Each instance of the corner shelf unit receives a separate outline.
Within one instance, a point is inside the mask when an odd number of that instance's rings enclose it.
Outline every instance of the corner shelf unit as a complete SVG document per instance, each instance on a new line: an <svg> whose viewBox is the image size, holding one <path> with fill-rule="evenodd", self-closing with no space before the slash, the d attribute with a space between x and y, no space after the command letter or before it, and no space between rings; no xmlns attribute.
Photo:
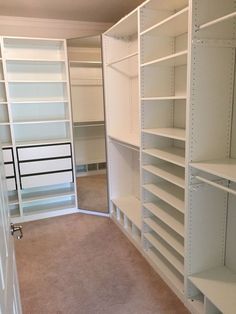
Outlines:
<svg viewBox="0 0 236 314"><path fill-rule="evenodd" d="M100 36L87 37L87 41L82 38L68 40L68 51L70 71L72 101L73 119L73 127L75 146L76 170L77 176L90 175L92 170L100 173L105 171L106 167L105 129L104 114L103 87L102 59L101 54L101 45ZM89 45L88 41L92 42Z"/></svg>
<svg viewBox="0 0 236 314"><path fill-rule="evenodd" d="M235 32L236 6L234 0L223 1L219 0L147 0L136 9L103 34L106 109L108 125L107 130L108 148L110 203L111 216L154 268L193 314L231 314L235 313L236 261L235 239L236 235L236 115ZM132 227L139 207L141 220L141 241L138 246L132 237ZM139 87L134 90L134 83L138 72Z"/></svg>
<svg viewBox="0 0 236 314"><path fill-rule="evenodd" d="M4 150L4 161L9 193L9 202L11 214L13 221L18 222L44 218L76 212L77 204L76 189L74 181L74 171L70 95L68 76L67 53L65 40L12 37L1 37L0 84L0 132L1 140Z"/></svg>

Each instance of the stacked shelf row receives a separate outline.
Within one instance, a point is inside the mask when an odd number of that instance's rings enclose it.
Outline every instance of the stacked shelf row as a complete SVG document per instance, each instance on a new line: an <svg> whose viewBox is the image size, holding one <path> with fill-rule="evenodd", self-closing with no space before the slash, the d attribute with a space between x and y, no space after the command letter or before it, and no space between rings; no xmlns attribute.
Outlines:
<svg viewBox="0 0 236 314"><path fill-rule="evenodd" d="M4 80L5 89L1 88L0 120L0 139L5 151L11 150L15 174L15 187L9 185L9 200L12 217L19 221L46 217L66 213L69 208L70 213L75 211L76 203L74 177L70 98L67 63L67 52L64 40L55 40L27 38L1 37L1 76ZM58 147L58 153L41 156L42 151L53 151L53 147ZM60 153L67 144L70 150L64 155ZM26 152L23 161L20 156L21 151ZM8 161L5 161L5 168L9 167Z"/></svg>

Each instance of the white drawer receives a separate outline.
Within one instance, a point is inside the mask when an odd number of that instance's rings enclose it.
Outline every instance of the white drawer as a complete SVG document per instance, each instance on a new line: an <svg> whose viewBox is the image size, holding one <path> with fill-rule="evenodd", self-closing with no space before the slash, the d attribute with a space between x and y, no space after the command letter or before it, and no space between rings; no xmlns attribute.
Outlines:
<svg viewBox="0 0 236 314"><path fill-rule="evenodd" d="M3 157L4 163L9 162L13 162L12 149L3 149Z"/></svg>
<svg viewBox="0 0 236 314"><path fill-rule="evenodd" d="M46 160L29 162L19 163L20 171L21 175L38 173L47 172L59 171L61 170L72 169L72 165L71 158L63 158L61 159Z"/></svg>
<svg viewBox="0 0 236 314"><path fill-rule="evenodd" d="M68 172L55 173L51 174L37 175L33 176L21 177L21 179L22 189L43 186L58 184L67 183L73 182L73 176L72 171L66 171Z"/></svg>
<svg viewBox="0 0 236 314"><path fill-rule="evenodd" d="M13 178L5 180L7 181L7 187L8 191L11 191L16 190L16 186L15 179Z"/></svg>
<svg viewBox="0 0 236 314"><path fill-rule="evenodd" d="M8 177L15 176L14 169L14 168L13 164L6 164L4 165L5 169L5 173L6 177Z"/></svg>
<svg viewBox="0 0 236 314"><path fill-rule="evenodd" d="M30 147L18 148L18 155L19 161L24 160L41 159L48 158L61 157L66 156L70 156L71 154L70 144L63 144L61 145L40 146L32 147Z"/></svg>

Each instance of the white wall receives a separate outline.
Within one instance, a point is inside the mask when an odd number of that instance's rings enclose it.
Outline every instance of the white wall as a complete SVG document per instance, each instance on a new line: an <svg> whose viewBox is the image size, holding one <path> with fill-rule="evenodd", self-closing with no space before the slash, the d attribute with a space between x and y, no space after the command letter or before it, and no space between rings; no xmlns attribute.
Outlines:
<svg viewBox="0 0 236 314"><path fill-rule="evenodd" d="M59 38L71 38L87 36L100 34L110 27L112 24L108 23L86 22L80 21L63 20L49 19L29 18L9 16L0 16L0 35L11 36L34 37Z"/></svg>

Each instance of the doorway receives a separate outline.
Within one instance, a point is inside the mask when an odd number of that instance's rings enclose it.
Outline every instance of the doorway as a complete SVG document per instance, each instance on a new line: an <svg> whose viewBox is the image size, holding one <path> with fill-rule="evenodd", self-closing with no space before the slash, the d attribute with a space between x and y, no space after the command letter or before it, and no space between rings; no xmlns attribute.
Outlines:
<svg viewBox="0 0 236 314"><path fill-rule="evenodd" d="M104 112L103 81L101 43L101 36L92 36L84 38L69 39L67 42L70 71L73 123L73 129L75 148L75 154L76 174L78 198L78 206L80 210L98 213L108 213L107 173L106 147L105 132L105 117Z"/></svg>

